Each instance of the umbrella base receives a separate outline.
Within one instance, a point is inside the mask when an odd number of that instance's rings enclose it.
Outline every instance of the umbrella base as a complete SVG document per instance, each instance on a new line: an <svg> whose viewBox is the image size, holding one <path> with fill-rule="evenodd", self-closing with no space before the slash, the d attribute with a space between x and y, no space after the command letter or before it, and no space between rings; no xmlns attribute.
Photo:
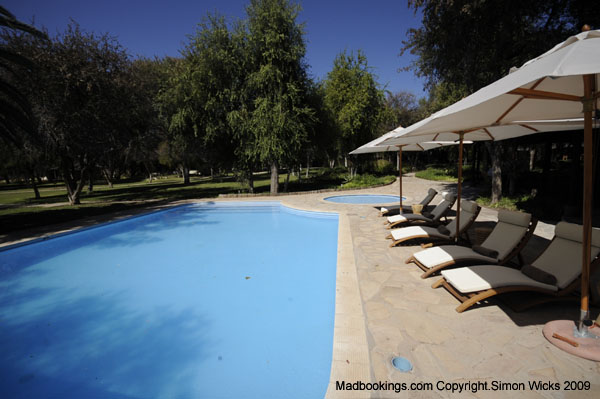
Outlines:
<svg viewBox="0 0 600 399"><path fill-rule="evenodd" d="M570 320L556 320L546 323L543 329L543 334L548 341L560 349L573 355L590 360L596 361L600 361L600 339L594 338L581 338L574 335L576 324ZM600 334L600 328L596 327L589 332ZM559 338L567 339L564 340Z"/></svg>

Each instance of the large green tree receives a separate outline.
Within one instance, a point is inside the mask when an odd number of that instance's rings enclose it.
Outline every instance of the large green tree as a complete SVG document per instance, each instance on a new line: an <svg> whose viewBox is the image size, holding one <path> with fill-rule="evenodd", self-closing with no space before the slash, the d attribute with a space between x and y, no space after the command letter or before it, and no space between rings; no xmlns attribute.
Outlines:
<svg viewBox="0 0 600 399"><path fill-rule="evenodd" d="M126 73L129 62L127 55L122 47L108 35L96 35L82 31L77 24L71 23L64 33L59 33L49 41L20 35L5 35L7 46L32 60L37 65L36 72L19 81L19 87L26 93L33 106L39 133L43 138L46 148L57 156L68 193L68 199L71 204L80 204L80 194L85 183L89 178L90 170L115 143L115 135L123 131L121 124L126 119L122 113L127 111L123 106L123 86L127 80Z"/></svg>
<svg viewBox="0 0 600 399"><path fill-rule="evenodd" d="M381 118L384 104L383 92L379 87L375 77L370 70L365 54L360 50L356 53L349 53L345 52L338 54L334 61L333 69L329 72L324 83L324 103L334 122L338 141L338 148L342 156L347 157L348 152L374 138Z"/></svg>
<svg viewBox="0 0 600 399"><path fill-rule="evenodd" d="M313 111L307 104L307 92L308 82L304 58L305 52L304 27L296 21L301 7L286 0L252 0L247 8L249 37L248 42L250 54L249 73L247 81L247 90L251 93L248 126L254 137L254 150L259 161L270 166L271 174L270 192L274 194L278 192L278 176L281 163L289 163L291 158L298 156L307 136L307 128L313 116Z"/></svg>
<svg viewBox="0 0 600 399"><path fill-rule="evenodd" d="M390 131L400 126L406 127L418 121L421 115L419 104L415 95L409 92L402 91L395 93L387 92L384 102L380 124L379 135Z"/></svg>
<svg viewBox="0 0 600 399"><path fill-rule="evenodd" d="M21 146L32 139L37 140L35 125L31 105L26 96L14 82L24 78L33 72L35 65L30 59L15 49L8 46L6 40L15 35L27 35L40 40L48 40L47 35L33 27L17 20L15 16L4 7L0 6L0 27L3 32L0 47L0 138L17 146Z"/></svg>
<svg viewBox="0 0 600 399"><path fill-rule="evenodd" d="M460 98L464 94L469 94L507 74L511 66L517 66L547 50L570 35L578 33L584 23L600 27L600 15L597 11L597 5L592 2L579 0L533 0L529 1L509 0L410 0L409 6L424 13L421 27L409 30L402 52L408 51L417 57L412 67L418 75L426 78L429 88L437 90L447 98ZM501 153L500 144L494 143L488 145L492 161L492 201L498 201L502 191L500 167Z"/></svg>

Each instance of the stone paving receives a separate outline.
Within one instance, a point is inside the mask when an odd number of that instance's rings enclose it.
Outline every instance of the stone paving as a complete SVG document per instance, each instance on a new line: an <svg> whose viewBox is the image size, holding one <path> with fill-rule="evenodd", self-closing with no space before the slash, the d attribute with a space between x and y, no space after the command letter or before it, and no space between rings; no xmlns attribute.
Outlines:
<svg viewBox="0 0 600 399"><path fill-rule="evenodd" d="M377 210L371 205L334 204L323 200L326 196L351 193L398 194L398 183L387 186L353 192L288 195L275 198L286 205L302 209L339 212L340 216L335 336L331 381L327 394L327 398L429 398L457 396L468 398L498 398L516 394L520 397L543 398L600 397L600 364L566 354L547 342L542 334L542 326L548 321L558 319L577 319L579 311L578 303L544 305L521 313L515 312L497 298L459 314L454 311L459 302L443 289L432 289L431 284L439 278L420 279L421 269L403 262L420 246L414 245L391 248L385 237L388 233ZM419 384L422 390L340 391L335 389L335 381L373 382ZM403 179L403 191L408 203L419 200L430 186L440 191L454 191L453 185L421 180L410 176ZM533 238L524 250L525 261L531 261L541 252L553 234L553 225L540 222ZM408 373L399 372L392 367L391 361L394 356L403 356L412 362L413 370ZM529 390L528 383L535 381L560 383L560 390ZM476 225L487 225L496 220L496 211L483 208ZM565 381L589 381L589 390L565 391ZM65 225L20 234L18 238L33 237L70 227ZM503 391L474 389L477 382L487 382L490 389L493 382L506 384ZM438 388L450 387L452 383L465 389L460 393ZM4 246L12 241L10 236L1 238ZM256 197L251 200L273 200L273 197ZM598 316L598 308L592 308L592 317ZM79 225L101 221L97 218ZM465 190L465 197L475 194ZM429 390L426 383L434 384Z"/></svg>

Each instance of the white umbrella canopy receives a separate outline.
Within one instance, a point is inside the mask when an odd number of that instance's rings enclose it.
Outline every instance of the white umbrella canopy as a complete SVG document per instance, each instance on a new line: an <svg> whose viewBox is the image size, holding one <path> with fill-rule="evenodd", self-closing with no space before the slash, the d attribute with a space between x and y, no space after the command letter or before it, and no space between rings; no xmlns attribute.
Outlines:
<svg viewBox="0 0 600 399"><path fill-rule="evenodd" d="M411 139L411 144L389 145L383 145L382 143L400 133L405 128L399 127L365 144L349 153L351 155L384 152L398 152L399 186L399 212L402 213L402 151L409 151L414 152L421 151L425 151L442 147L460 144L456 141L420 142L421 138ZM469 144L472 142L464 142L464 144Z"/></svg>
<svg viewBox="0 0 600 399"><path fill-rule="evenodd" d="M547 120L563 120L583 118L584 114L582 104L584 93L583 75L592 75L591 80L598 84L600 72L600 29L581 33L568 39L541 56L527 62L522 67L484 88L423 120L408 127L397 135L402 137L421 136L440 134L435 140L448 140L441 133L477 131L477 135L468 135L469 140L491 140L484 137L484 128L490 130L499 125L512 124L516 121ZM515 132L506 134L499 132L493 136L496 141L517 136ZM385 144L396 144L392 139ZM595 96L595 105L599 97Z"/></svg>
<svg viewBox="0 0 600 399"><path fill-rule="evenodd" d="M589 319L589 274L591 241L592 153L592 114L598 110L598 86L600 74L600 30L589 30L569 38L538 57L527 62L520 68L499 80L456 103L407 128L395 138L389 140L386 144L397 144L415 135L427 139L432 135L440 134L437 138L443 138L442 133L458 134L461 140L465 135L472 140L477 140L476 136L468 133L507 125L520 125L514 121L537 120L561 120L583 118L584 132L584 178L583 223L582 292L580 321L578 330L581 335L585 335L584 320ZM500 131L493 139L500 140L505 138Z"/></svg>
<svg viewBox="0 0 600 399"><path fill-rule="evenodd" d="M386 146L390 147L404 143L411 143L417 140L424 140L429 143L442 142L448 142L453 139L458 144L459 135L462 134L471 141L499 141L538 133L558 131L562 131L583 129L583 118L575 118L573 119L551 120L525 120L512 122L500 125L492 125L485 127L478 127L463 129L454 129L447 127L444 131L440 131L435 133L420 133L421 130L404 132L398 132L390 135L379 143L379 146ZM429 118L417 123L426 122ZM412 128L415 124L406 129Z"/></svg>
<svg viewBox="0 0 600 399"><path fill-rule="evenodd" d="M384 152L392 152L399 151L398 144L388 145L382 142L395 136L400 131L397 129L383 135L380 137L370 142L365 144L349 153L351 155ZM453 141L440 141L422 142L406 144L402 144L402 151L425 151L446 146L454 145L458 145L458 141L456 141L456 135Z"/></svg>

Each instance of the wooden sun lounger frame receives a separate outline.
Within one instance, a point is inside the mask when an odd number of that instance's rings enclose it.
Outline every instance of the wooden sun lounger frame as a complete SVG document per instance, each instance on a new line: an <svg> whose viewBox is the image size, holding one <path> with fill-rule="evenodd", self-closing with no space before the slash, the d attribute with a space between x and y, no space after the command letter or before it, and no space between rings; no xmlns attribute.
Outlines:
<svg viewBox="0 0 600 399"><path fill-rule="evenodd" d="M495 288L464 294L460 292L449 283L443 277L432 284L432 288L444 287L450 293L462 303L456 308L456 312L461 313L476 304L490 297L502 294L514 292L530 292L544 294L537 298L519 307L518 311L525 310L538 305L553 302L572 300L568 295L581 288L581 278L580 276L566 287L557 291L553 291L542 288L525 285L517 286L508 286ZM598 255L592 262L590 266L590 273L593 273L600 263L600 258ZM573 299L579 299L574 296Z"/></svg>
<svg viewBox="0 0 600 399"><path fill-rule="evenodd" d="M415 235L399 240L394 240L390 245L390 247L394 247L398 245L403 242L414 239L430 239L433 241L437 241L454 242L454 237L447 236L443 238L441 237L432 237L427 234L423 234L419 235ZM461 231L459 231L459 239L462 234L465 234L472 225L479 214L481 210L481 206L477 206L477 208L472 217L469 221ZM393 239L392 233L385 238ZM468 235L467 240L468 242Z"/></svg>
<svg viewBox="0 0 600 399"><path fill-rule="evenodd" d="M441 220L442 216L447 222L447 213L451 210L452 206L456 203L456 198L449 204L449 206L442 213L438 219L436 220L430 218L426 218L426 217L422 215L425 219L416 219L410 220L410 219L398 221L393 223L389 223L388 221L384 222L384 225L387 225L387 229L391 229L405 223L409 223L410 224L414 223L419 225L436 226L442 224Z"/></svg>
<svg viewBox="0 0 600 399"><path fill-rule="evenodd" d="M412 254L405 262L406 264L413 263L423 270L424 272L420 277L424 279L438 273L442 270L456 265L465 266L471 264L482 263L481 259L473 258L467 258L456 260L452 260L438 265L432 268L427 267L421 263ZM532 217L524 235L517 245L507 256L500 260L494 265L504 265L511 259L517 255L520 264L523 265L523 259L521 255L521 252L534 233L538 221L536 218Z"/></svg>
<svg viewBox="0 0 600 399"><path fill-rule="evenodd" d="M381 208L379 216L381 217L386 216L390 213L390 211L400 210L400 205L394 205L385 211L381 211ZM427 209L431 202L438 194L437 190L436 192L427 203L423 204L420 202L415 204L423 205L423 210ZM412 209L411 205L403 205L402 208L402 212L406 211L412 213Z"/></svg>

